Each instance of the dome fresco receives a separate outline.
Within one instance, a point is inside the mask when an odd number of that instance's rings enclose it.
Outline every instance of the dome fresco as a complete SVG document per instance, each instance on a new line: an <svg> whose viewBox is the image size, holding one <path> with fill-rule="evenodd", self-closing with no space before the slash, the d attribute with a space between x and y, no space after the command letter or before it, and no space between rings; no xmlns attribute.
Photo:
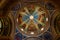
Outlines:
<svg viewBox="0 0 60 40"><path fill-rule="evenodd" d="M9 1L5 0L4 1L2 0L0 2L0 10L1 8L0 13L0 40L60 40L60 24L59 26L60 22L60 12L58 6L53 2L51 1L53 0L7 0Z"/></svg>
<svg viewBox="0 0 60 40"><path fill-rule="evenodd" d="M49 25L49 19L48 12L42 8L38 6L32 5L30 6L24 7L18 12L19 14L17 19L18 25L18 30L20 30L25 33L29 35L29 34L33 35L37 35L42 33L47 30L48 28L50 27L46 25ZM46 30L45 30L45 29L46 29Z"/></svg>

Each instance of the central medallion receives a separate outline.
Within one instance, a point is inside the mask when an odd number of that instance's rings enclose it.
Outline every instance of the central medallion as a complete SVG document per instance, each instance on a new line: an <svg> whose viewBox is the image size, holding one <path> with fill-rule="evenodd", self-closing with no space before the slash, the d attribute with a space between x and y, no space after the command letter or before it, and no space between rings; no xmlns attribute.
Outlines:
<svg viewBox="0 0 60 40"><path fill-rule="evenodd" d="M34 16L31 15L30 18L32 21L34 18Z"/></svg>

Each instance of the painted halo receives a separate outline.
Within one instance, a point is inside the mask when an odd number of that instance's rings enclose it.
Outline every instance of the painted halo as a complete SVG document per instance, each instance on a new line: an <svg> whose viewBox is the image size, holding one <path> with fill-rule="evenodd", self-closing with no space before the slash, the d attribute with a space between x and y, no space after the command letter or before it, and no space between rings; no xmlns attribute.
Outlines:
<svg viewBox="0 0 60 40"><path fill-rule="evenodd" d="M28 5L26 6L21 8L18 12L18 18L17 19L18 27L17 27L19 31L23 34L27 35L28 36L36 36L40 35L46 31L48 30L49 26L49 15L48 11L44 8L36 5Z"/></svg>

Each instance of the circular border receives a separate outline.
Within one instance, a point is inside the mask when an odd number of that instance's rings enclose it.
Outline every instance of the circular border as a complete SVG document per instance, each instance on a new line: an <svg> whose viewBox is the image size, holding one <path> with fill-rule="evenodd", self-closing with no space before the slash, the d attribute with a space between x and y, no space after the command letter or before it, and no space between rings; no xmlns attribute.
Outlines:
<svg viewBox="0 0 60 40"><path fill-rule="evenodd" d="M46 32L50 26L50 16L48 10L45 9L43 6L42 8L44 8L46 12L47 11L48 12L47 15L48 15L48 19L49 19L48 23L49 23L48 26L49 26L47 29L45 29L46 31L43 31ZM22 33L21 30L19 30L19 27L18 28L19 31L23 34L27 36L31 36L31 35L27 35L26 33ZM17 15L17 18L18 18L19 13L17 12L18 13ZM43 33L39 34L42 35ZM42 7L38 4L39 6ZM34 38L35 36L33 36ZM39 36L39 35L36 35ZM19 24L17 23L17 24ZM35 4L34 4L35 5ZM25 5L26 6L26 5ZM16 21L17 22L17 21ZM17 25L18 26L18 25Z"/></svg>

